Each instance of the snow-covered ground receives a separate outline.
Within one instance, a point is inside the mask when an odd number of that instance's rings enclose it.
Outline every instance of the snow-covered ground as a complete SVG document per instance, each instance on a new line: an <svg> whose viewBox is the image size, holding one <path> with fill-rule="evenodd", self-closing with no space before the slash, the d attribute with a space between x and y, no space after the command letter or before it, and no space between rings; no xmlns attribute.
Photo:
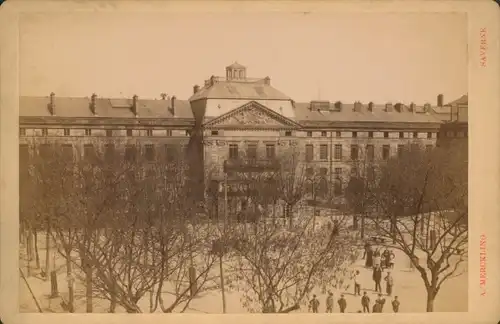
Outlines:
<svg viewBox="0 0 500 324"><path fill-rule="evenodd" d="M392 271L395 283L393 295L397 295L401 303L400 312L425 312L426 306L426 294L423 282L417 270L410 270L408 258L400 251L394 250L396 255L395 262L395 267ZM435 312L454 312L467 311L467 303L468 277L466 272L460 276L449 280L444 283L435 301ZM33 270L34 276L27 278L30 287L44 312L62 312L61 298L49 299L50 290L50 281L45 281L36 276L39 270ZM203 293L192 301L186 312L193 313L222 313L222 298L220 290L213 290ZM360 297L353 295L354 286L350 281L346 283L350 286L339 289L327 286L327 290L333 291L335 299L339 298L340 294L344 294L347 301L347 312L356 312L361 309ZM373 302L377 297L371 277L372 273L370 269L364 269L364 260L358 260L351 268L360 270L360 278L362 293L365 289ZM37 308L32 296L25 282L20 277L20 312L38 312ZM226 292L227 313L247 313L240 300L242 292ZM60 294L67 299L67 290L65 260L58 254L56 260L56 267L58 271L58 286ZM84 286L80 283L76 283L75 309L77 313L85 312ZM109 307L109 301L94 298L94 312L107 312ZM45 262L44 236L39 234L39 248L40 262L43 269ZM318 297L321 303L319 311L324 311L326 296L319 288L313 291ZM149 310L149 296L146 295L138 304L143 311ZM23 252L25 248L21 247L21 256L20 265L26 275L26 269ZM392 312L390 304L390 297L384 296L388 300L383 312ZM167 305L172 296L166 291L164 297ZM324 222L324 218L317 218L318 225ZM338 312L338 307L336 303L333 311ZM298 312L308 312L305 307ZM125 311L117 306L117 312ZM466 270L467 263L464 263L462 268ZM34 268L35 261L31 262ZM422 258L421 262L426 262ZM227 272L229 267L225 267Z"/></svg>

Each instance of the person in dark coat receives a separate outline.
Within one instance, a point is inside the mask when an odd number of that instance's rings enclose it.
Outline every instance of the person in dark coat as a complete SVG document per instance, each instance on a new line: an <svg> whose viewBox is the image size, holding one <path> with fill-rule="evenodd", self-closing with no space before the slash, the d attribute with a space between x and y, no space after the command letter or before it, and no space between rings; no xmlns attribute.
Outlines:
<svg viewBox="0 0 500 324"><path fill-rule="evenodd" d="M370 268L373 266L373 250L371 246L369 246L366 252L366 256L365 267Z"/></svg>
<svg viewBox="0 0 500 324"><path fill-rule="evenodd" d="M345 299L343 294L342 294L338 301L339 308L341 313L345 313L346 307L347 307L347 303Z"/></svg>
<svg viewBox="0 0 500 324"><path fill-rule="evenodd" d="M333 311L334 302L333 295L333 294L330 290L328 293L328 296L326 300L326 312L328 313L332 313Z"/></svg>
<svg viewBox="0 0 500 324"><path fill-rule="evenodd" d="M378 300L376 300L374 304L372 309L372 313L381 313L381 306Z"/></svg>
<svg viewBox="0 0 500 324"><path fill-rule="evenodd" d="M310 310L311 308L313 313L318 313L319 307L320 302L319 301L316 297L316 295L313 295L313 299L310 300L309 304L309 308Z"/></svg>
<svg viewBox="0 0 500 324"><path fill-rule="evenodd" d="M385 304L386 301L383 297L382 299L382 294L379 294L377 299L376 302L377 303L380 305L380 312L383 312L383 308Z"/></svg>
<svg viewBox="0 0 500 324"><path fill-rule="evenodd" d="M383 258L384 266L385 268L389 268L390 266L390 253L388 249L386 248L382 254Z"/></svg>
<svg viewBox="0 0 500 324"><path fill-rule="evenodd" d="M372 279L374 280L375 284L375 291L377 292L381 292L381 286L382 274L382 270L380 266L373 268L373 274Z"/></svg>
<svg viewBox="0 0 500 324"><path fill-rule="evenodd" d="M398 296L395 296L393 301L392 302L392 307L394 312L397 313L399 312L399 309L400 303L398 299Z"/></svg>
<svg viewBox="0 0 500 324"><path fill-rule="evenodd" d="M367 291L365 291L361 299L362 309L363 307L363 312L365 312L370 313L370 309L369 305L370 303L370 299L366 292Z"/></svg>
<svg viewBox="0 0 500 324"><path fill-rule="evenodd" d="M371 246L371 245L367 240L364 245L364 253L362 259L365 259L366 256L368 251Z"/></svg>

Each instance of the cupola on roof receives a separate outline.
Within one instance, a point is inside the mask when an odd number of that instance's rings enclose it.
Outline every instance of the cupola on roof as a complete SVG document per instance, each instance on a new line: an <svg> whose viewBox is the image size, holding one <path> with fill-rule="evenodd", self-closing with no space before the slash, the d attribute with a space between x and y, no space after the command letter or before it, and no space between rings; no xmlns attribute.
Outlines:
<svg viewBox="0 0 500 324"><path fill-rule="evenodd" d="M226 67L226 79L229 80L245 80L246 78L246 67L236 62L234 62L234 63Z"/></svg>

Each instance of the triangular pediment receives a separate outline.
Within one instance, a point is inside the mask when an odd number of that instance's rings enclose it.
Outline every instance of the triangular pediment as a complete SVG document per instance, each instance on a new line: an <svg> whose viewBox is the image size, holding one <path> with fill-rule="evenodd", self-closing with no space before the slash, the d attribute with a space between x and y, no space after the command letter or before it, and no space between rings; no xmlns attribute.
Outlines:
<svg viewBox="0 0 500 324"><path fill-rule="evenodd" d="M300 128L299 124L292 120L279 114L274 111L255 101L251 101L227 113L213 119L205 123L204 127L215 127L258 128Z"/></svg>

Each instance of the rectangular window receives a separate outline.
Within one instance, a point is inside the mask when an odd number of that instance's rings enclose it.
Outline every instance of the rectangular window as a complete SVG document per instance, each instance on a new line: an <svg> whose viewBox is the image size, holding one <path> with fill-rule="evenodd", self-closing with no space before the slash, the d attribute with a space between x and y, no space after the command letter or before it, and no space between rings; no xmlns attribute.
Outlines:
<svg viewBox="0 0 500 324"><path fill-rule="evenodd" d="M389 132L384 132L384 138L389 138Z"/></svg>
<svg viewBox="0 0 500 324"><path fill-rule="evenodd" d="M70 134L70 129L68 128L66 128L62 131L64 132L64 136L69 136Z"/></svg>
<svg viewBox="0 0 500 324"><path fill-rule="evenodd" d="M404 149L404 145L401 145L401 144L397 146L397 153L399 158L401 158L403 155Z"/></svg>
<svg viewBox="0 0 500 324"><path fill-rule="evenodd" d="M328 158L328 145L326 144L321 144L320 147L320 159L323 160L327 160Z"/></svg>
<svg viewBox="0 0 500 324"><path fill-rule="evenodd" d="M87 161L93 161L95 158L95 150L93 145L91 144L84 144L83 151L83 158Z"/></svg>
<svg viewBox="0 0 500 324"><path fill-rule="evenodd" d="M87 136L91 136L91 132L92 134L91 129L85 129L85 135Z"/></svg>
<svg viewBox="0 0 500 324"><path fill-rule="evenodd" d="M413 138L418 138L418 132L413 132Z"/></svg>
<svg viewBox="0 0 500 324"><path fill-rule="evenodd" d="M27 171L27 168L30 162L29 146L26 144L19 144L19 159L20 171L22 172Z"/></svg>
<svg viewBox="0 0 500 324"><path fill-rule="evenodd" d="M150 136L149 137L153 136L153 130L151 129L147 129L146 132L146 136Z"/></svg>
<svg viewBox="0 0 500 324"><path fill-rule="evenodd" d="M111 163L114 161L115 155L115 148L114 144L105 144L105 148L104 157L106 162Z"/></svg>
<svg viewBox="0 0 500 324"><path fill-rule="evenodd" d="M307 137L312 137L312 132L311 131L307 131Z"/></svg>
<svg viewBox="0 0 500 324"><path fill-rule="evenodd" d="M374 145L367 145L366 150L367 148L367 158L369 161L373 161L374 159Z"/></svg>
<svg viewBox="0 0 500 324"><path fill-rule="evenodd" d="M336 168L334 169L335 177L336 178L341 178L342 172L342 168Z"/></svg>
<svg viewBox="0 0 500 324"><path fill-rule="evenodd" d="M321 168L320 169L320 176L326 176L328 173L328 169L323 167Z"/></svg>
<svg viewBox="0 0 500 324"><path fill-rule="evenodd" d="M383 160L388 160L390 156L390 145L383 145L382 150L382 156Z"/></svg>
<svg viewBox="0 0 500 324"><path fill-rule="evenodd" d="M352 136L353 138L357 138L357 133L355 130L353 133L352 131Z"/></svg>
<svg viewBox="0 0 500 324"><path fill-rule="evenodd" d="M106 130L106 136L108 137L112 137L113 135L113 131L111 130Z"/></svg>
<svg viewBox="0 0 500 324"><path fill-rule="evenodd" d="M399 132L399 138L404 138L404 132Z"/></svg>
<svg viewBox="0 0 500 324"><path fill-rule="evenodd" d="M368 137L371 138L375 137L372 135L374 135L373 131L369 131L368 133Z"/></svg>
<svg viewBox="0 0 500 324"><path fill-rule="evenodd" d="M431 152L433 148L433 145L429 144L430 145L426 145L426 152Z"/></svg>
<svg viewBox="0 0 500 324"><path fill-rule="evenodd" d="M148 161L153 161L155 158L155 148L153 144L146 144L145 147L145 159Z"/></svg>
<svg viewBox="0 0 500 324"><path fill-rule="evenodd" d="M126 132L126 136L130 136L129 137L133 136L133 130L131 129L127 129Z"/></svg>
<svg viewBox="0 0 500 324"><path fill-rule="evenodd" d="M166 136L167 136L171 137L172 135L172 130L168 129L167 131L166 129Z"/></svg>
<svg viewBox="0 0 500 324"><path fill-rule="evenodd" d="M129 144L125 146L125 161L130 162L135 162L137 157L137 150L135 145Z"/></svg>
<svg viewBox="0 0 500 324"><path fill-rule="evenodd" d="M312 144L306 144L305 149L306 147L306 162L310 162L313 161L314 157L314 149Z"/></svg>
<svg viewBox="0 0 500 324"><path fill-rule="evenodd" d="M73 146L70 144L62 144L61 147L63 161L67 162L72 161L73 161Z"/></svg>
<svg viewBox="0 0 500 324"><path fill-rule="evenodd" d="M285 136L290 137L288 136L292 136L292 132L290 131L286 131L285 134Z"/></svg>
<svg viewBox="0 0 500 324"><path fill-rule="evenodd" d="M367 170L367 177L368 181L373 181L375 178L375 168L373 166L369 166Z"/></svg>
<svg viewBox="0 0 500 324"><path fill-rule="evenodd" d="M339 131L336 132L336 137L338 138L342 137L342 133Z"/></svg>
<svg viewBox="0 0 500 324"><path fill-rule="evenodd" d="M248 144L247 149L247 158L249 159L256 160L257 158L257 145L255 144Z"/></svg>
<svg viewBox="0 0 500 324"><path fill-rule="evenodd" d="M274 159L276 156L275 145L273 144L267 144L266 147L266 158L269 159Z"/></svg>
<svg viewBox="0 0 500 324"><path fill-rule="evenodd" d="M237 144L230 144L229 147L229 159L238 159L239 152Z"/></svg>
<svg viewBox="0 0 500 324"><path fill-rule="evenodd" d="M358 145L351 145L351 160L358 160L358 156L359 152Z"/></svg>
<svg viewBox="0 0 500 324"><path fill-rule="evenodd" d="M211 135L215 136L219 135L219 132L216 130L212 130L211 133Z"/></svg>
<svg viewBox="0 0 500 324"><path fill-rule="evenodd" d="M428 132L427 134L427 138L430 139L432 138L432 132Z"/></svg>
<svg viewBox="0 0 500 324"><path fill-rule="evenodd" d="M165 149L166 161L170 163L175 161L177 156L177 149L176 145L170 144L165 144Z"/></svg>
<svg viewBox="0 0 500 324"><path fill-rule="evenodd" d="M322 137L327 137L327 132L326 131L322 131L321 134Z"/></svg>
<svg viewBox="0 0 500 324"><path fill-rule="evenodd" d="M52 148L50 144L42 144L40 145L38 150L39 156L42 160L49 159L51 158L52 152Z"/></svg>
<svg viewBox="0 0 500 324"><path fill-rule="evenodd" d="M314 169L310 167L306 168L306 176L308 177L312 177L314 174Z"/></svg>
<svg viewBox="0 0 500 324"><path fill-rule="evenodd" d="M42 136L48 136L48 129L46 128L42 128Z"/></svg>
<svg viewBox="0 0 500 324"><path fill-rule="evenodd" d="M337 160L342 160L342 145L340 144L336 144L334 150L334 159Z"/></svg>
<svg viewBox="0 0 500 324"><path fill-rule="evenodd" d="M25 136L26 134L26 129L24 128L20 128L19 131L19 135L21 136Z"/></svg>

